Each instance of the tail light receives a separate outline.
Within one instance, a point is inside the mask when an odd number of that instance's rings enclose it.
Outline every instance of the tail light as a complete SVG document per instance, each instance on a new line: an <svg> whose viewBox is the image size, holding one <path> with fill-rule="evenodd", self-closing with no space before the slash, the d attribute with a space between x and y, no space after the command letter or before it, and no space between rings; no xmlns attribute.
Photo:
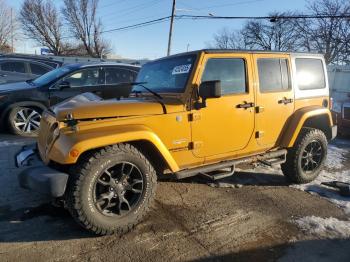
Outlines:
<svg viewBox="0 0 350 262"><path fill-rule="evenodd" d="M332 96L329 100L329 107L332 111L333 107L333 100Z"/></svg>

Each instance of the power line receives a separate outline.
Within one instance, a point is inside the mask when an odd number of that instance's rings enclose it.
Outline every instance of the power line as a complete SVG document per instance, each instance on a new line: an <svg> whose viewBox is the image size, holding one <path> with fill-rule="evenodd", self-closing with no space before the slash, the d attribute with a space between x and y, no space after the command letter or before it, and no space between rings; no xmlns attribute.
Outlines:
<svg viewBox="0 0 350 262"><path fill-rule="evenodd" d="M102 9L103 8L112 6L116 4L120 4L129 0L119 0L121 1L116 1L112 3L106 4L99 6L99 9Z"/></svg>
<svg viewBox="0 0 350 262"><path fill-rule="evenodd" d="M206 6L198 8L195 8L191 7L186 3L187 4L181 3L181 4L187 6L195 11L200 11L208 9L218 8L232 6L248 4L252 3L266 1L264 0L249 0L247 1L242 1L231 3L222 4L216 5Z"/></svg>
<svg viewBox="0 0 350 262"><path fill-rule="evenodd" d="M170 19L171 16L165 16L167 17L162 17L157 19L151 20L144 22L127 26L111 29L102 31L101 33L107 33L111 32L124 30L127 29L133 29L142 26L146 26L152 24L156 22L159 22L164 21Z"/></svg>
<svg viewBox="0 0 350 262"><path fill-rule="evenodd" d="M335 19L350 19L350 14L334 15L329 15L325 14L327 15L295 15L287 16L283 15L271 16L225 16L203 15L177 15L176 18L179 19L227 19L227 20L231 19L242 20L246 19L259 20L280 19L320 19L324 18Z"/></svg>
<svg viewBox="0 0 350 262"><path fill-rule="evenodd" d="M127 16L128 15L151 7L160 3L160 0L153 0L153 1L136 5L119 10L116 11L112 13L108 13L103 15L104 19L106 17L113 16L118 18ZM118 14L117 16L115 15Z"/></svg>

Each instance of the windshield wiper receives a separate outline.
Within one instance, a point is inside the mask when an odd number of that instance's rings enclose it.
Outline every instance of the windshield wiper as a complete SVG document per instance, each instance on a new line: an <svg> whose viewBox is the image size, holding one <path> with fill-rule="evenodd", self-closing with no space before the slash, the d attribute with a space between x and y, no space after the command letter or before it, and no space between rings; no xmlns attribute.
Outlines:
<svg viewBox="0 0 350 262"><path fill-rule="evenodd" d="M161 95L154 91L144 85L145 84L147 84L147 82L132 82L134 83L130 83L130 84L143 87L146 90L152 94L160 99L163 99Z"/></svg>

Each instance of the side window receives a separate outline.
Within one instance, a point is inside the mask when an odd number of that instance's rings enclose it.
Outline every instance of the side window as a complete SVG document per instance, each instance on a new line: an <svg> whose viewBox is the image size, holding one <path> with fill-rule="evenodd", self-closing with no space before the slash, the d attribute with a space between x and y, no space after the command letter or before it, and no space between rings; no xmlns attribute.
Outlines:
<svg viewBox="0 0 350 262"><path fill-rule="evenodd" d="M296 63L296 67L297 79L299 89L304 90L321 89L326 87L325 76L324 72L323 63L321 59L304 58L296 58L295 63Z"/></svg>
<svg viewBox="0 0 350 262"><path fill-rule="evenodd" d="M269 92L282 91L290 89L290 75L288 67L288 59L278 59L262 58L257 61L258 66L259 82L259 87L261 92Z"/></svg>
<svg viewBox="0 0 350 262"><path fill-rule="evenodd" d="M88 68L90 69L86 69L80 70L65 78L64 79L63 81L65 81L69 82L70 86L73 87L77 87L90 86L99 85L100 83L100 74L101 72L99 68Z"/></svg>
<svg viewBox="0 0 350 262"><path fill-rule="evenodd" d="M37 64L31 63L30 62L31 73L37 75L42 75L50 71L50 70L45 67L42 66Z"/></svg>
<svg viewBox="0 0 350 262"><path fill-rule="evenodd" d="M5 62L1 64L1 70L11 72L25 73L25 64L22 62Z"/></svg>
<svg viewBox="0 0 350 262"><path fill-rule="evenodd" d="M121 83L130 82L134 82L134 81L136 78L136 73L128 70L127 69L113 68L106 68L105 70L105 74L106 84L108 85Z"/></svg>
<svg viewBox="0 0 350 262"><path fill-rule="evenodd" d="M247 92L245 61L246 60L238 58L226 59L227 58L218 59L209 59L206 64L205 69L203 73L201 81L204 82L204 81L221 80L222 94L230 94L243 93Z"/></svg>

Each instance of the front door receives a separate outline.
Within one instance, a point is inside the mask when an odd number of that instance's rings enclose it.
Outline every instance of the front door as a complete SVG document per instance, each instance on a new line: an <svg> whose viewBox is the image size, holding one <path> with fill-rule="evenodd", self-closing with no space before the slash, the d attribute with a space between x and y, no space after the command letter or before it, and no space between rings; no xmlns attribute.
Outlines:
<svg viewBox="0 0 350 262"><path fill-rule="evenodd" d="M273 147L279 138L282 131L294 110L294 95L291 82L291 69L289 57L288 55L280 55L258 54L253 55L258 84L256 92L256 128L255 135L258 145L263 148Z"/></svg>
<svg viewBox="0 0 350 262"><path fill-rule="evenodd" d="M103 87L105 83L103 70L98 67L92 67L90 68L82 69L75 72L63 78L56 83L50 90L50 104L53 105L58 103L69 98L85 92L91 92L97 95L102 96ZM63 82L69 83L69 88L60 89L62 90L57 89L58 85Z"/></svg>
<svg viewBox="0 0 350 262"><path fill-rule="evenodd" d="M250 140L254 129L254 94L252 84L252 73L248 70L248 66L251 62L251 56L235 54L229 55L212 54L206 56L204 62L205 66L198 81L198 85L201 81L220 80L222 89L222 96L219 98L208 99L206 102L206 107L199 110L193 110L192 133L192 139L194 146L193 154L197 157L208 157L241 150L245 148Z"/></svg>

